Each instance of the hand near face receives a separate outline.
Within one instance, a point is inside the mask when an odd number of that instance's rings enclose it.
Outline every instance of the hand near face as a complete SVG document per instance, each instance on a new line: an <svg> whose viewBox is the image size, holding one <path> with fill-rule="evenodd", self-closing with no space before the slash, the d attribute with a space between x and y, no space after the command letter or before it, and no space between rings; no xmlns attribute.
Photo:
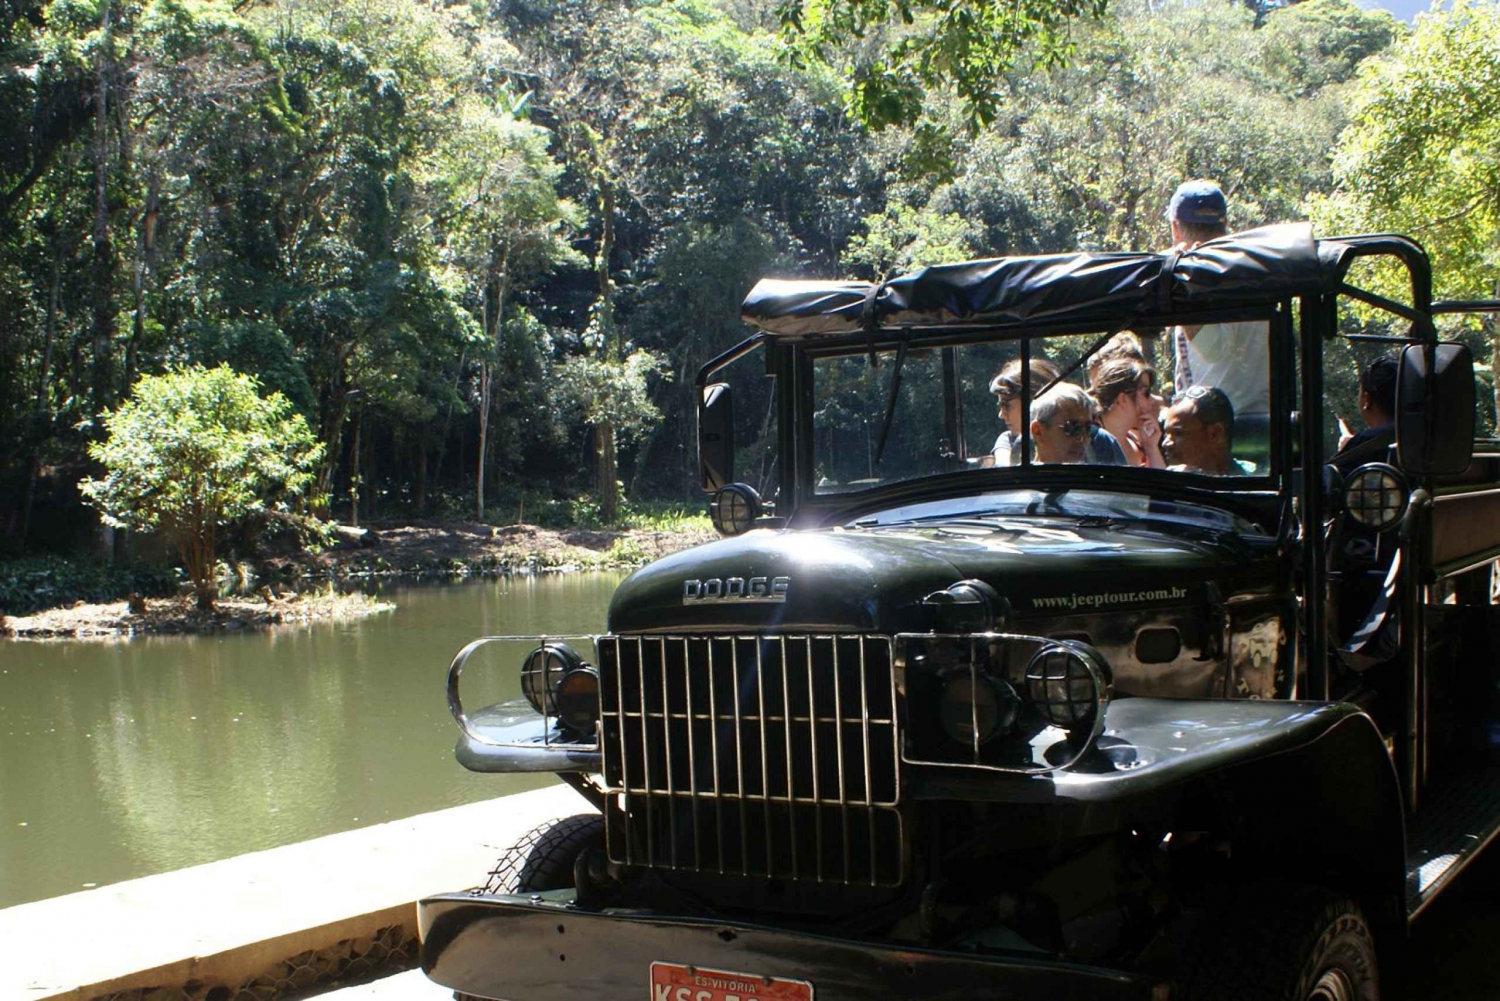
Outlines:
<svg viewBox="0 0 1500 1001"><path fill-rule="evenodd" d="M1140 423L1139 430L1140 440L1143 446L1148 447L1159 446L1162 434L1161 424L1155 417L1144 417Z"/></svg>

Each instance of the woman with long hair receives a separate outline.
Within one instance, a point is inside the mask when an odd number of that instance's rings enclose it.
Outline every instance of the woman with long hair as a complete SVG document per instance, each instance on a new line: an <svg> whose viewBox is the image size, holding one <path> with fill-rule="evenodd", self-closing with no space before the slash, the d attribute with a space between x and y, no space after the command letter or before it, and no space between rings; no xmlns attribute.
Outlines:
<svg viewBox="0 0 1500 1001"><path fill-rule="evenodd" d="M1098 404L1100 423L1119 443L1128 465L1165 468L1166 464L1160 448L1160 425L1158 421L1157 404L1153 391L1156 375L1155 370L1142 359L1121 355L1105 361L1094 371L1090 394Z"/></svg>

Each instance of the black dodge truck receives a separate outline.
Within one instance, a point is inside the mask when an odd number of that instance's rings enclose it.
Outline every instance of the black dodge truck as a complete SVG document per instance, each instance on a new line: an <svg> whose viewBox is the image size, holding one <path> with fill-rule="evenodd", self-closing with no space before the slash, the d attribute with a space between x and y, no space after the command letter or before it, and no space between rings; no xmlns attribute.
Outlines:
<svg viewBox="0 0 1500 1001"><path fill-rule="evenodd" d="M986 260L926 269L888 282L761 281L742 306L756 333L699 372L699 467L721 541L663 558L622 582L597 637L483 637L456 657L447 683L462 765L479 772L558 772L593 808L535 831L504 855L483 888L423 899L419 913L427 975L466 996L525 1001L836 1001L869 998L1373 1000L1379 996L1378 960L1397 956L1407 927L1500 828L1500 716L1491 575L1500 547L1500 442L1475 438L1475 365L1467 347L1437 338L1442 314L1500 310L1500 302L1434 303L1425 251L1398 235L1315 240L1305 225L1236 233L1181 254L1085 254ZM1172 407L1166 465L1111 465L1079 386L1090 363L1122 330L1136 333L1148 368L1219 395L1217 408ZM1337 461L1324 358L1351 345L1399 358L1395 422L1360 465ZM479 650L517 668L524 699L465 710L459 675ZM1401 269L1411 294L1391 299L1354 283L1370 266ZM1213 424L1220 463L1178 462Z"/></svg>

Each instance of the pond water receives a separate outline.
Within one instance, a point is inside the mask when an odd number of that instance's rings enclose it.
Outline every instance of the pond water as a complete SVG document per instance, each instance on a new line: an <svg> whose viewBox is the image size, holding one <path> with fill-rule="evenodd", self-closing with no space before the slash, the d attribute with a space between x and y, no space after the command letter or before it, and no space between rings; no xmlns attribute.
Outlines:
<svg viewBox="0 0 1500 1001"><path fill-rule="evenodd" d="M457 732L446 707L444 681L449 660L465 642L479 635L594 632L602 630L607 603L622 574L597 573L523 577L441 586L399 586L384 590L398 610L351 622L211 637L154 637L115 642L0 642L0 908L551 784L553 776L476 775L458 765L451 754ZM477 664L465 674L465 702L471 706L519 696L518 665Z"/></svg>

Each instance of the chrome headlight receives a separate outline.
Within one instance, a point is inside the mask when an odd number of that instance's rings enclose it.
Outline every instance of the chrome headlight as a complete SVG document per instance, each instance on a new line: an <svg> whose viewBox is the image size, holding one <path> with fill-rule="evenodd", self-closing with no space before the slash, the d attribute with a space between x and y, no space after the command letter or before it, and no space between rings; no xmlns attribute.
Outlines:
<svg viewBox="0 0 1500 1001"><path fill-rule="evenodd" d="M1102 656L1085 644L1065 641L1047 644L1033 656L1026 669L1026 691L1032 707L1050 724L1074 732L1090 733L1111 695L1111 671Z"/></svg>
<svg viewBox="0 0 1500 1001"><path fill-rule="evenodd" d="M1347 479L1345 487L1345 507L1352 519L1363 527L1376 532L1384 531L1399 522L1405 512L1409 497L1408 485L1400 472L1392 466L1382 463L1369 463L1356 469Z"/></svg>
<svg viewBox="0 0 1500 1001"><path fill-rule="evenodd" d="M584 665L567 672L561 679L554 694L558 717L565 726L582 734L593 734L600 715L600 684L598 672L592 666Z"/></svg>
<svg viewBox="0 0 1500 1001"><path fill-rule="evenodd" d="M752 529L762 510L761 498L754 488L742 483L731 483L717 492L710 503L710 516L715 527L722 535L733 536L742 534Z"/></svg>
<svg viewBox="0 0 1500 1001"><path fill-rule="evenodd" d="M538 647L529 654L523 664L521 675L521 687L523 695L538 713L554 717L558 715L556 695L564 675L586 665L583 659L569 644L555 643Z"/></svg>

